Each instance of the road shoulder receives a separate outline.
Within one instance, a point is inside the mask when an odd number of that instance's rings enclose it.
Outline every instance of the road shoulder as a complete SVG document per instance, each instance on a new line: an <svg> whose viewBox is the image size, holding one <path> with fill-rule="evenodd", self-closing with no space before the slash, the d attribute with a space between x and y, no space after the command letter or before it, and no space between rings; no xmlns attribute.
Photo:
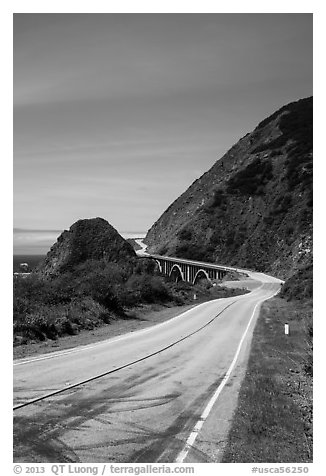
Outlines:
<svg viewBox="0 0 326 476"><path fill-rule="evenodd" d="M240 390L237 408L234 414L232 424L221 462L258 462L291 463L312 462L312 378L305 370L307 362L307 342L305 320L311 310L311 306L286 301L278 297L264 303L254 333L247 371ZM284 331L285 322L290 325L290 334L286 335Z"/></svg>
<svg viewBox="0 0 326 476"><path fill-rule="evenodd" d="M48 339L42 342L33 342L23 345L15 346L13 350L14 359L16 359L59 351L103 341L109 339L125 334L146 328L163 322L177 316L195 306L197 304L187 304L180 306L169 306L157 305L146 306L144 305L134 309L130 314L128 319L118 319L108 324L104 324L92 330L81 330L78 334L63 336L55 340Z"/></svg>

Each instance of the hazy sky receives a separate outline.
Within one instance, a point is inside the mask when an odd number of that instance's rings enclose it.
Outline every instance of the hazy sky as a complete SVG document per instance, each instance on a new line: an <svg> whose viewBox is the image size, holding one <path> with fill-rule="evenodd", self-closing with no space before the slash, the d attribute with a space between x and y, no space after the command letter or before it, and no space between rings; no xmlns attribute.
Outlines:
<svg viewBox="0 0 326 476"><path fill-rule="evenodd" d="M77 219L100 216L106 219L121 232L145 232L168 206L176 198L247 132L251 131L261 120L286 103L312 94L312 14L105 14L14 14L14 199L15 253L45 253L61 230L69 228Z"/></svg>

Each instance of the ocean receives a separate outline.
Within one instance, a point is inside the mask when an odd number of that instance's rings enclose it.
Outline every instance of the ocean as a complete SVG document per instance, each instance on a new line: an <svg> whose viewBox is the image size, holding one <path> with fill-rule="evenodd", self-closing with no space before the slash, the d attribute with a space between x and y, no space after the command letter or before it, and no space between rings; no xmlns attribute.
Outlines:
<svg viewBox="0 0 326 476"><path fill-rule="evenodd" d="M45 256L46 255L29 255L25 254L27 255L14 255L13 258L13 272L19 272L23 270L20 268L20 264L23 263L27 263L28 265L29 271L36 267L39 263Z"/></svg>
<svg viewBox="0 0 326 476"><path fill-rule="evenodd" d="M36 267L43 258L45 257L46 253L44 254L38 254L40 255L32 254L13 254L13 272L18 272L22 271L20 264L23 263L27 263L30 270ZM125 239L132 238L143 238L146 236L146 232L121 232L121 234Z"/></svg>

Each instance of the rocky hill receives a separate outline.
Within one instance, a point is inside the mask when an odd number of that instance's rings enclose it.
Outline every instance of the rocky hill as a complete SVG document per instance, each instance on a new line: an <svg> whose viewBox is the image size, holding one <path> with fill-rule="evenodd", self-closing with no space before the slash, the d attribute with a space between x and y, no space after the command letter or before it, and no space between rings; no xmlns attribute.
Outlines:
<svg viewBox="0 0 326 476"><path fill-rule="evenodd" d="M38 267L36 272L43 276L51 276L71 270L77 265L90 259L95 260L103 260L114 262L121 262L128 261L136 257L133 247L119 234L115 228L102 218L80 219L70 227L69 231L65 230L58 238L56 243L52 247Z"/></svg>
<svg viewBox="0 0 326 476"><path fill-rule="evenodd" d="M313 102L311 97L286 105L261 122L253 132L247 134L236 144L201 177L192 184L162 215L149 231L144 241L148 244L149 251L175 256L246 267L269 272L283 278L289 277L302 267L311 265L312 259L312 128Z"/></svg>

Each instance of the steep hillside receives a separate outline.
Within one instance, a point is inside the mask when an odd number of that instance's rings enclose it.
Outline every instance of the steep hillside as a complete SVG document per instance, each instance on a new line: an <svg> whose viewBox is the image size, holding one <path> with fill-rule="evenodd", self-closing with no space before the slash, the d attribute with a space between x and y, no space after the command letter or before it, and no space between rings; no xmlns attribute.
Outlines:
<svg viewBox="0 0 326 476"><path fill-rule="evenodd" d="M313 103L312 98L306 98L284 106L260 123L253 132L247 134L220 159L214 164L212 168L190 186L163 214L148 232L145 241L148 245L149 251L175 256L239 266L270 272L280 277L290 277L297 269L312 263L312 121Z"/></svg>
<svg viewBox="0 0 326 476"><path fill-rule="evenodd" d="M133 247L128 243L124 239L107 221L101 218L79 220L70 227L69 231L64 231L59 237L56 242L51 248L46 257L38 266L37 273L46 276L53 275L70 270L77 265L88 260L100 260L104 258L105 261L116 262L126 261L136 257Z"/></svg>

